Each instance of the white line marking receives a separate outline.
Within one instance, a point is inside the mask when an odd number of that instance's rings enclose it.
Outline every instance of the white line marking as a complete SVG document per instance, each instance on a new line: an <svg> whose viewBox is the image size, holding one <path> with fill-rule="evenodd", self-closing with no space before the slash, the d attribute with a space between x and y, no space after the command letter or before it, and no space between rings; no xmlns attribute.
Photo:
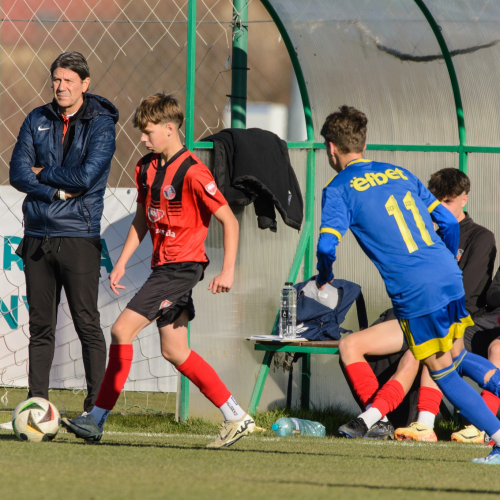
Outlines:
<svg viewBox="0 0 500 500"><path fill-rule="evenodd" d="M387 446L418 447L451 448L461 447L474 448L490 449L491 447L487 445L462 443L451 443L443 442L433 443L409 441L375 440L364 439L362 440L350 440L344 439L342 440L352 442L352 444L359 444L367 446ZM209 439L213 439L215 435L172 434L160 433L121 432L111 431L105 431L103 435L145 437L170 438ZM257 440L261 442L280 442L280 437L266 437L262 438L255 434L247 436L245 440ZM325 441L320 441L325 443L334 439L337 441L342 438L327 437ZM64 429L60 429L59 433L67 433ZM300 439L298 436L293 439Z"/></svg>

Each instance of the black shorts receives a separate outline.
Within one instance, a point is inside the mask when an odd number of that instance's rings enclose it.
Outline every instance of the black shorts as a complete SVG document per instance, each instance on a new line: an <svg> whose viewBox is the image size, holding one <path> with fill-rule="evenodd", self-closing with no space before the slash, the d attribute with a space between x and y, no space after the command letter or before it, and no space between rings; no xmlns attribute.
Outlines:
<svg viewBox="0 0 500 500"><path fill-rule="evenodd" d="M167 264L156 267L142 287L128 304L127 308L145 317L150 321L157 320L157 326L161 328L172 323L181 315L184 310L188 310L190 322L195 316L195 311L192 299L192 289L203 277L205 265L197 262L184 262Z"/></svg>
<svg viewBox="0 0 500 500"><path fill-rule="evenodd" d="M464 335L464 343L465 349L469 352L476 354L485 358L488 358L488 350L489 346L495 339L500 338L500 327L484 329L476 323L474 326L466 328Z"/></svg>

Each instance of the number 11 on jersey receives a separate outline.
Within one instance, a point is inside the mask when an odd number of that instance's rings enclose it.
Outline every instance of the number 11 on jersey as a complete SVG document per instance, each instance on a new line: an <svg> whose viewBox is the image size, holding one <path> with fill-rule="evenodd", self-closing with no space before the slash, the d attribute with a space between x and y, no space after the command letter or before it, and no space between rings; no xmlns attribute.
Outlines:
<svg viewBox="0 0 500 500"><path fill-rule="evenodd" d="M402 212L394 195L391 195L385 205L386 210L390 216L394 216L398 227L409 252L412 253L419 249L414 240L410 230L405 220ZM424 242L429 246L433 245L433 242L420 213L410 192L408 191L403 200L404 205L406 209L411 212Z"/></svg>

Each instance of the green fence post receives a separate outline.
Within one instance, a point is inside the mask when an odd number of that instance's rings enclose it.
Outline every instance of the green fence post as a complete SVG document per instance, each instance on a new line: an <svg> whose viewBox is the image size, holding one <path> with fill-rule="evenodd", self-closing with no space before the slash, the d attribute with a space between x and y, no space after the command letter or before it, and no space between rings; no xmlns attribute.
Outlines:
<svg viewBox="0 0 500 500"><path fill-rule="evenodd" d="M196 68L195 64L196 46L196 0L189 0L188 9L188 27L187 50L186 92L186 126L185 143L187 148L192 150L194 143L194 116L195 94L195 76ZM181 376L180 413L179 417L181 422L185 422L189 416L189 379L182 375ZM188 343L190 346L190 324L188 324Z"/></svg>
<svg viewBox="0 0 500 500"><path fill-rule="evenodd" d="M266 352L263 360L251 399L248 411L250 415L255 416L262 394L267 376L269 371L270 365L274 356L274 352Z"/></svg>
<svg viewBox="0 0 500 500"><path fill-rule="evenodd" d="M233 5L233 31L232 54L232 66L231 109L231 127L243 129L246 128L246 112L247 90L247 56L248 34L248 0L234 0Z"/></svg>
<svg viewBox="0 0 500 500"><path fill-rule="evenodd" d="M306 279L312 276L314 272L313 268L314 256L314 216L315 194L315 156L316 154L314 149L309 149L307 152L307 168L306 191L305 216L305 221L310 225L310 231L307 248L306 247L304 266L304 278Z"/></svg>

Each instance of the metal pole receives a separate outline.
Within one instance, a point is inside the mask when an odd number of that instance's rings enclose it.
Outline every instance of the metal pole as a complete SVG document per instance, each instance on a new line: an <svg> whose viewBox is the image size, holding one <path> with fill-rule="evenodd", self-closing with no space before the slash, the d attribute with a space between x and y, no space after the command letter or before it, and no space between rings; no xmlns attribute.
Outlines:
<svg viewBox="0 0 500 500"><path fill-rule="evenodd" d="M231 99L231 127L243 129L246 128L246 112L247 90L247 73L248 69L247 64L248 28L248 0L234 0L233 5L233 33L232 56L232 74Z"/></svg>
<svg viewBox="0 0 500 500"><path fill-rule="evenodd" d="M314 149L307 150L307 171L306 192L305 215L306 224L308 223L310 227L310 232L308 238L308 245L305 252L304 269L304 278L307 279L314 274L314 266L313 268L315 246L314 248L314 216L315 194L315 157L316 153Z"/></svg>
<svg viewBox="0 0 500 500"><path fill-rule="evenodd" d="M194 117L195 95L195 76L196 68L195 64L196 46L196 0L189 0L188 9L187 61L186 80L186 108L185 143L187 148L192 150L194 139Z"/></svg>
<svg viewBox="0 0 500 500"><path fill-rule="evenodd" d="M196 0L189 0L188 9L188 27L187 50L186 92L186 127L185 144L188 149L192 150L194 143L194 121L195 87L195 76L196 68L195 64L196 46ZM189 379L182 375L181 376L180 411L180 421L185 422L189 416ZM190 324L188 324L188 345L190 345Z"/></svg>

